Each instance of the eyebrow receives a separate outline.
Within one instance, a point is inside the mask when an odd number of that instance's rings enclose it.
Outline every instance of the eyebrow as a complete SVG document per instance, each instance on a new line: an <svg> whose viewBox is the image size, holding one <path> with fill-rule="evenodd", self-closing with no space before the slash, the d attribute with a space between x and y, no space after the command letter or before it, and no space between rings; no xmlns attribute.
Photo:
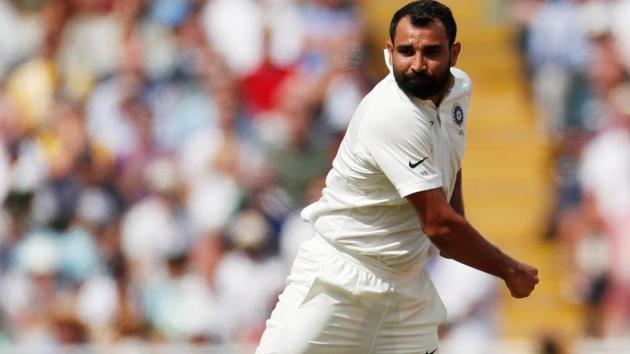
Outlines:
<svg viewBox="0 0 630 354"><path fill-rule="evenodd" d="M441 50L442 48L442 46L438 44L430 44L425 46L421 49L424 51L429 50ZM401 44L396 46L396 50L405 50L413 48L414 47L410 44Z"/></svg>
<svg viewBox="0 0 630 354"><path fill-rule="evenodd" d="M400 44L396 46L396 49L408 49L413 47L412 45L408 44Z"/></svg>
<svg viewBox="0 0 630 354"><path fill-rule="evenodd" d="M437 44L430 44L432 45L427 45L423 47L423 50L441 50L442 48L442 46Z"/></svg>

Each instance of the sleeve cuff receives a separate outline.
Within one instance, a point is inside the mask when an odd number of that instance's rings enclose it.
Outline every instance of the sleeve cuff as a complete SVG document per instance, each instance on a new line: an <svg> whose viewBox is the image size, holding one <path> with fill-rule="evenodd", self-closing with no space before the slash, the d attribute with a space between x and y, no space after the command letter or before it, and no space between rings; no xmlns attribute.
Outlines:
<svg viewBox="0 0 630 354"><path fill-rule="evenodd" d="M429 180L419 181L404 185L396 189L401 197L405 197L414 193L437 188L442 186L441 178L437 177Z"/></svg>

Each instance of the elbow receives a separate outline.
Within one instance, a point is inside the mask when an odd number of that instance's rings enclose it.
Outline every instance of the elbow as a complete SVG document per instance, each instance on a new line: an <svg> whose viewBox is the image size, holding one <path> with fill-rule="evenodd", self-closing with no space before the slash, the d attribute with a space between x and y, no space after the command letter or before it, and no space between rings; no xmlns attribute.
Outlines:
<svg viewBox="0 0 630 354"><path fill-rule="evenodd" d="M453 238L454 234L449 226L445 224L430 224L423 227L423 233L427 236L431 243L443 252L450 252L456 243Z"/></svg>
<svg viewBox="0 0 630 354"><path fill-rule="evenodd" d="M446 224L440 223L432 223L428 224L424 224L422 229L424 234L432 240L432 241L436 241L444 238L451 233L450 228Z"/></svg>
<svg viewBox="0 0 630 354"><path fill-rule="evenodd" d="M458 221L459 215L447 214L446 213L441 215L435 215L424 220L422 229L424 234L434 243L439 244L437 243L445 242L454 234L454 230Z"/></svg>

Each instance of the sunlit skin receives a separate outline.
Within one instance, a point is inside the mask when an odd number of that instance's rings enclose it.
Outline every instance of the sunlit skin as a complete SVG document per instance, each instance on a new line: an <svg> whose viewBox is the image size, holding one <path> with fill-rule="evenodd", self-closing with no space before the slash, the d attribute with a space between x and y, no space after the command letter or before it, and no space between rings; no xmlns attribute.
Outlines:
<svg viewBox="0 0 630 354"><path fill-rule="evenodd" d="M391 55L394 74L399 85L407 94L426 100L431 100L437 107L453 82L449 67L456 65L457 60L462 45L458 42L450 46L446 30L441 21L437 20L432 21L420 27L415 26L411 23L410 16L401 18L397 26L393 42L387 41L387 48Z"/></svg>

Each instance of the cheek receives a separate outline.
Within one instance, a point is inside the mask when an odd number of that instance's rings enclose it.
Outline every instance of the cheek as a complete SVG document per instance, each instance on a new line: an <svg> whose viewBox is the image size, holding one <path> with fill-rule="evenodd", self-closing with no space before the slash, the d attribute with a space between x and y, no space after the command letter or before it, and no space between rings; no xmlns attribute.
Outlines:
<svg viewBox="0 0 630 354"><path fill-rule="evenodd" d="M450 63L447 59L446 61L432 61L427 64L429 73L433 76L439 76L444 75L444 73L450 70Z"/></svg>
<svg viewBox="0 0 630 354"><path fill-rule="evenodd" d="M402 72L407 71L410 65L410 61L406 58L402 57L395 57L397 58L393 58L393 66L397 71Z"/></svg>
<svg viewBox="0 0 630 354"><path fill-rule="evenodd" d="M427 63L427 68L430 73L434 74L439 73L443 71L445 66L443 61L433 60L429 60Z"/></svg>
<svg viewBox="0 0 630 354"><path fill-rule="evenodd" d="M396 63L393 67L393 70L395 74L400 76L405 75L407 75L409 72L409 66L403 64L399 62L400 63Z"/></svg>

